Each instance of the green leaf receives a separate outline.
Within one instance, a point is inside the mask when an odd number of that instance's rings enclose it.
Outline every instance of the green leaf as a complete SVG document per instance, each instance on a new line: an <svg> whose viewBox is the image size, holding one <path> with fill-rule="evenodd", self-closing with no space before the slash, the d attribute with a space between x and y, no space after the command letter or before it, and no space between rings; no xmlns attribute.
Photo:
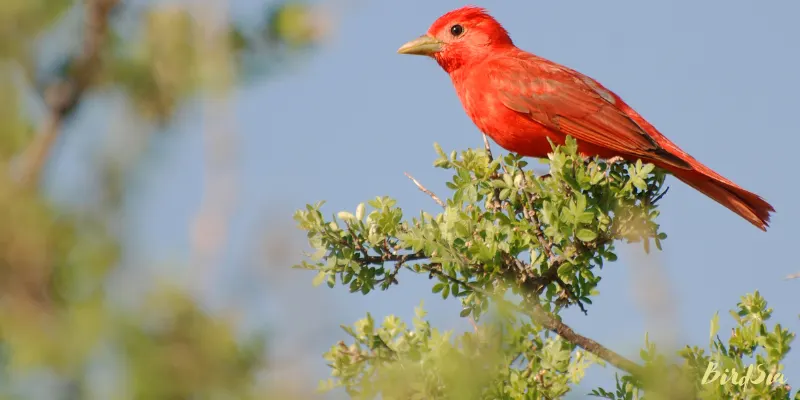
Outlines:
<svg viewBox="0 0 800 400"><path fill-rule="evenodd" d="M631 178L631 183L638 189L643 191L647 189L647 185L643 178L638 177L635 177Z"/></svg>
<svg viewBox="0 0 800 400"><path fill-rule="evenodd" d="M649 164L649 163L645 165L640 169L640 176L645 176L647 175L654 170L655 166L654 164Z"/></svg>
<svg viewBox="0 0 800 400"><path fill-rule="evenodd" d="M319 286L324 282L327 275L327 271L320 271L314 278L312 283L314 287L318 287Z"/></svg>
<svg viewBox="0 0 800 400"><path fill-rule="evenodd" d="M442 148L438 143L434 142L434 148L436 152L439 156L443 158L447 158L447 156L445 152L444 152Z"/></svg>
<svg viewBox="0 0 800 400"><path fill-rule="evenodd" d="M584 229L579 229L577 233L576 232L576 237L580 240L584 242L590 242L596 239L598 235L597 234L597 233L591 230L583 228Z"/></svg>
<svg viewBox="0 0 800 400"><path fill-rule="evenodd" d="M359 220L359 221L363 220L365 211L365 205L364 203L360 203L357 207L356 210L355 219Z"/></svg>
<svg viewBox="0 0 800 400"><path fill-rule="evenodd" d="M719 330L719 314L720 313L716 312L715 313L711 320L710 327L710 333L709 340L710 338L710 343L714 343L714 339L717 334Z"/></svg>
<svg viewBox="0 0 800 400"><path fill-rule="evenodd" d="M351 213L346 211L342 211L337 214L337 216L338 218L344 221L347 221L354 220L357 218Z"/></svg>

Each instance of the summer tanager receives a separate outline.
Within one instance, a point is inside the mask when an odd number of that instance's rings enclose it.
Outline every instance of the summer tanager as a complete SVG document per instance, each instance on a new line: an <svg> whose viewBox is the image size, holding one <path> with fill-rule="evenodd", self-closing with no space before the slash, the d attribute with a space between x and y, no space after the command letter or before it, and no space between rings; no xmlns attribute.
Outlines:
<svg viewBox="0 0 800 400"><path fill-rule="evenodd" d="M696 160L663 135L618 96L593 79L574 70L517 48L505 29L481 7L465 7L447 13L434 22L425 35L402 46L397 53L431 56L449 75L466 112L479 129L503 148L521 155L542 158L552 151L548 139L557 144L563 144L567 135L575 137L581 155L611 159L617 157L631 161L638 159L656 165L731 210L765 232L773 207L759 196L742 188Z"/></svg>

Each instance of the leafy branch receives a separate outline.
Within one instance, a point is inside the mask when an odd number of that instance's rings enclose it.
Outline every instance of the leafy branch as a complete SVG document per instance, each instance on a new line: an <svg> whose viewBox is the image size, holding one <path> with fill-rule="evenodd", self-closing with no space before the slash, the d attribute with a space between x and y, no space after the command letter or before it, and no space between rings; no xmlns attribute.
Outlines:
<svg viewBox="0 0 800 400"><path fill-rule="evenodd" d="M454 339L431 328L420 307L412 330L391 315L379 327L371 316L344 330L355 340L351 346L341 341L326 354L336 380L330 379L322 388L344 387L353 397L414 398L559 398L570 390L569 384L577 384L591 363L612 364L624 374L617 380L617 392L592 391L596 397L635 399L643 388L670 398L694 398L708 390L698 385L702 354L689 349L681 354L684 359L696 361L691 368L671 364L646 337L639 364L574 331L558 315L565 309L576 305L586 314L600 282L599 270L617 259L614 244L618 241L641 242L647 252L653 243L659 250L666 235L659 231L657 203L665 195L664 174L649 164L586 159L578 153L576 142L569 137L563 146L555 146L547 161L550 174L535 177L521 157L512 154L495 160L489 148L446 154L437 144L435 166L454 172L446 186L454 192L446 199L439 197L410 175L406 175L443 210L434 215L424 211L409 220L391 197L379 197L357 206L354 213L342 211L326 220L321 212L322 201L297 212L294 217L316 251L297 267L318 271L313 284L346 285L351 292L368 293L376 289L387 290L400 283L400 271L429 276L434 293L461 300L461 316L477 321L489 317L488 322ZM764 340L783 344L779 352L788 351L789 335L778 327L777 337Z"/></svg>

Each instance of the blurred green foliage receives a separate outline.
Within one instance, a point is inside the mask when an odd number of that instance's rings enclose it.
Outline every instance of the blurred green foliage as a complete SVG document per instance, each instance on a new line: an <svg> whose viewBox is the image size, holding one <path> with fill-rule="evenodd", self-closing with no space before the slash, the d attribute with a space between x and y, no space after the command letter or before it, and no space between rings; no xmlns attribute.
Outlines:
<svg viewBox="0 0 800 400"><path fill-rule="evenodd" d="M379 198L324 219L318 203L295 214L316 252L302 267L317 271L315 284L344 285L352 292L387 290L399 283L400 271L431 276L431 291L462 302L462 316L476 320L475 331L457 335L434 328L420 305L411 327L392 315L378 322L371 316L343 328L349 339L336 344L324 355L334 374L320 389L340 388L354 398L417 399L531 399L564 397L581 381L588 366L607 362L556 334L537 310L557 315L566 307L587 308L598 293L602 267L616 260L614 241L642 242L647 250L667 238L657 225L657 201L663 194L664 175L649 165L608 163L579 158L573 141L553 151L549 177L535 177L515 155L492 161L482 150L445 154L437 145L437 166L454 172L448 187L454 191L439 214L422 213L409 221L393 199ZM263 374L276 367L267 364L266 336L242 337L234 317L209 313L192 292L182 285L156 285L132 305L118 302L108 283L122 272L118 219L122 171L105 170L101 196L111 203L80 212L56 205L36 188L21 186L15 179L21 161L45 134L47 126L29 106L31 92L45 105L55 88L72 83L83 71L88 33L73 47L64 35L51 35L61 24L84 33L88 7L111 0L7 0L0 2L0 398L86 399L288 398L263 382ZM167 124L182 104L217 82L230 86L251 76L264 76L275 63L314 47L329 29L322 11L297 1L265 4L261 25L250 29L229 20L213 56L204 53L204 28L193 10L154 2L138 5L112 1L108 35L98 49L96 68L82 97L122 94L131 106L131 122ZM781 382L742 386L707 383L711 361L719 371L742 370L756 363L773 378L780 371L795 336L779 325L767 326L771 311L758 293L745 296L732 315L738 326L726 342L717 335L718 317L713 318L709 348L687 347L680 352L681 363L670 362L647 340L640 361L644 374L621 373L614 390L594 389L593 396L626 399L665 395L663 376L675 376L704 398L790 398L790 389ZM234 79L218 77L220 57L232 64ZM56 126L68 134L70 117L82 109L71 106ZM54 41L58 59L42 57L43 41Z"/></svg>
<svg viewBox="0 0 800 400"><path fill-rule="evenodd" d="M59 140L68 141L72 114L81 112L81 107L71 107L63 114L57 110L42 117L30 103L52 104L48 97L58 85L73 85L79 74L92 73L78 103L88 97L104 98L110 91L125 96L132 106L130 121L148 126L147 122L167 123L181 104L204 89L204 73L218 73L205 67L209 57L198 48L198 32L205 30L192 10L169 4L97 0L5 0L0 3L0 355L0 399L42 398L53 399L101 398L105 399L284 398L262 383L266 365L266 336L243 337L234 319L209 313L185 286L153 287L133 305L123 304L109 288L109 281L122 272L119 216L122 179L126 171L110 170L99 175L110 178L99 187L112 203L80 212L52 203L37 187L24 187L16 181L23 160L46 136L62 131ZM264 3L264 15L256 34L246 34L232 21L226 21L222 51L213 55L231 61L236 76L244 54L266 60L289 50L264 50L257 42L285 42L293 48L311 47L321 37L296 32L307 32L312 21L301 16L318 12L313 7L295 2L277 3ZM106 18L104 13L90 11L101 4L109 5L107 41L89 31L99 26L93 18ZM100 40L95 67L88 72L77 60L95 58L86 53L92 40ZM54 115L60 118L55 130L43 120ZM77 40L60 33L66 31L79 33ZM94 194L85 193L87 203ZM234 86L239 76L227 83Z"/></svg>
<svg viewBox="0 0 800 400"><path fill-rule="evenodd" d="M393 198L381 197L326 218L319 202L296 212L294 217L316 251L296 267L318 271L313 284L344 285L351 292L367 293L376 289L387 290L399 283L400 271L431 277L431 291L461 301L461 317L472 317L475 330L458 335L434 329L420 306L411 328L393 315L378 322L371 315L351 326L342 327L350 339L336 344L325 355L333 375L319 387L322 391L343 387L353 398L412 399L556 399L569 394L581 381L590 365L610 363L620 369L615 390L596 389L589 393L575 393L614 399L726 399L737 398L790 399L790 387L781 381L765 383L754 374L748 385L731 384L720 375L740 371L738 383L751 362L768 372L780 372L795 335L779 325L766 326L771 311L758 292L744 296L733 316L739 324L727 342L717 336L718 316L712 322L710 350L688 346L677 355L662 355L647 338L636 364L602 348L557 322L563 309L576 306L585 311L599 291L602 268L617 259L614 246L616 241L641 242L646 251L660 248L666 235L659 230L657 202L665 193L663 172L643 163L613 163L579 156L575 140L568 137L565 146L553 146L547 176L535 176L521 157L513 155L494 160L484 149L447 154L436 144L439 156L434 165L454 173L447 186L453 193L444 201L429 193L444 209L434 215L424 212L409 220ZM710 364L719 374L707 373Z"/></svg>
<svg viewBox="0 0 800 400"><path fill-rule="evenodd" d="M0 3L0 59L15 59L26 65L31 65L32 60L28 57L31 45L36 41L39 34L48 29L74 2L70 0L40 0L20 1L11 0Z"/></svg>

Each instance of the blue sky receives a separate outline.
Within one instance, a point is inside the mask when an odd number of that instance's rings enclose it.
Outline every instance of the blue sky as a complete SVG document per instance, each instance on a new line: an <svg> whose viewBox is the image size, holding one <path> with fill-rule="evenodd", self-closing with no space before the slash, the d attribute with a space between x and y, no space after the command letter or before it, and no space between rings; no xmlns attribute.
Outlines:
<svg viewBox="0 0 800 400"><path fill-rule="evenodd" d="M767 199L777 210L767 234L675 179L669 177L670 192L662 202L660 223L669 236L663 252L644 256L637 246L620 245L620 261L604 269L600 293L587 316L569 311L564 319L576 330L634 358L648 329L656 335L678 330L677 343L707 344L710 317L720 310L724 338L732 325L727 313L744 293L759 290L775 309L773 320L800 332L800 281L784 281L783 277L800 269L792 250L800 217L794 158L800 143L800 54L797 50L799 2L787 0L763 2L732 0L638 2L629 0L609 2L477 1L505 25L519 47L581 71L617 93L674 142L708 166ZM349 2L341 9L335 35L317 53L282 74L242 87L235 98L238 194L225 260L216 270L227 276L256 277L267 287L258 298L238 299L241 287L219 289L224 299L253 306L251 317L294 326L276 341L289 347L313 340L312 352L303 365L316 380L328 374L318 354L341 337L338 324L354 322L368 311L379 317L394 313L410 320L415 306L423 299L439 329L467 329L466 322L458 318L459 303L431 296L427 279L406 278L398 288L368 295L348 294L345 289L311 288L312 273L278 271L286 264L299 261L303 235L292 226L292 210L325 198L329 214L379 195L393 196L410 215L421 209L436 211L436 205L403 177L406 170L440 195L446 195L446 172L432 168L434 141L448 150L482 146L480 134L463 111L447 76L432 60L395 54L401 44L422 34L440 14L467 4L448 0L434 1L409 0L401 2ZM131 204L129 262L158 270L188 254L188 224L198 209L202 186L202 149L196 117L181 118L134 185L137 193ZM285 239L291 254L266 267L263 224L273 227L272 238ZM613 370L593 369L575 398L580 398L592 387L606 382ZM649 296L662 290L654 299L666 305L657 318L645 318ZM800 379L800 353L792 352L787 363L788 378ZM66 148L64 160L80 158L76 143ZM255 9L255 2L239 1L236 11ZM300 321L288 310L305 312L310 317Z"/></svg>

